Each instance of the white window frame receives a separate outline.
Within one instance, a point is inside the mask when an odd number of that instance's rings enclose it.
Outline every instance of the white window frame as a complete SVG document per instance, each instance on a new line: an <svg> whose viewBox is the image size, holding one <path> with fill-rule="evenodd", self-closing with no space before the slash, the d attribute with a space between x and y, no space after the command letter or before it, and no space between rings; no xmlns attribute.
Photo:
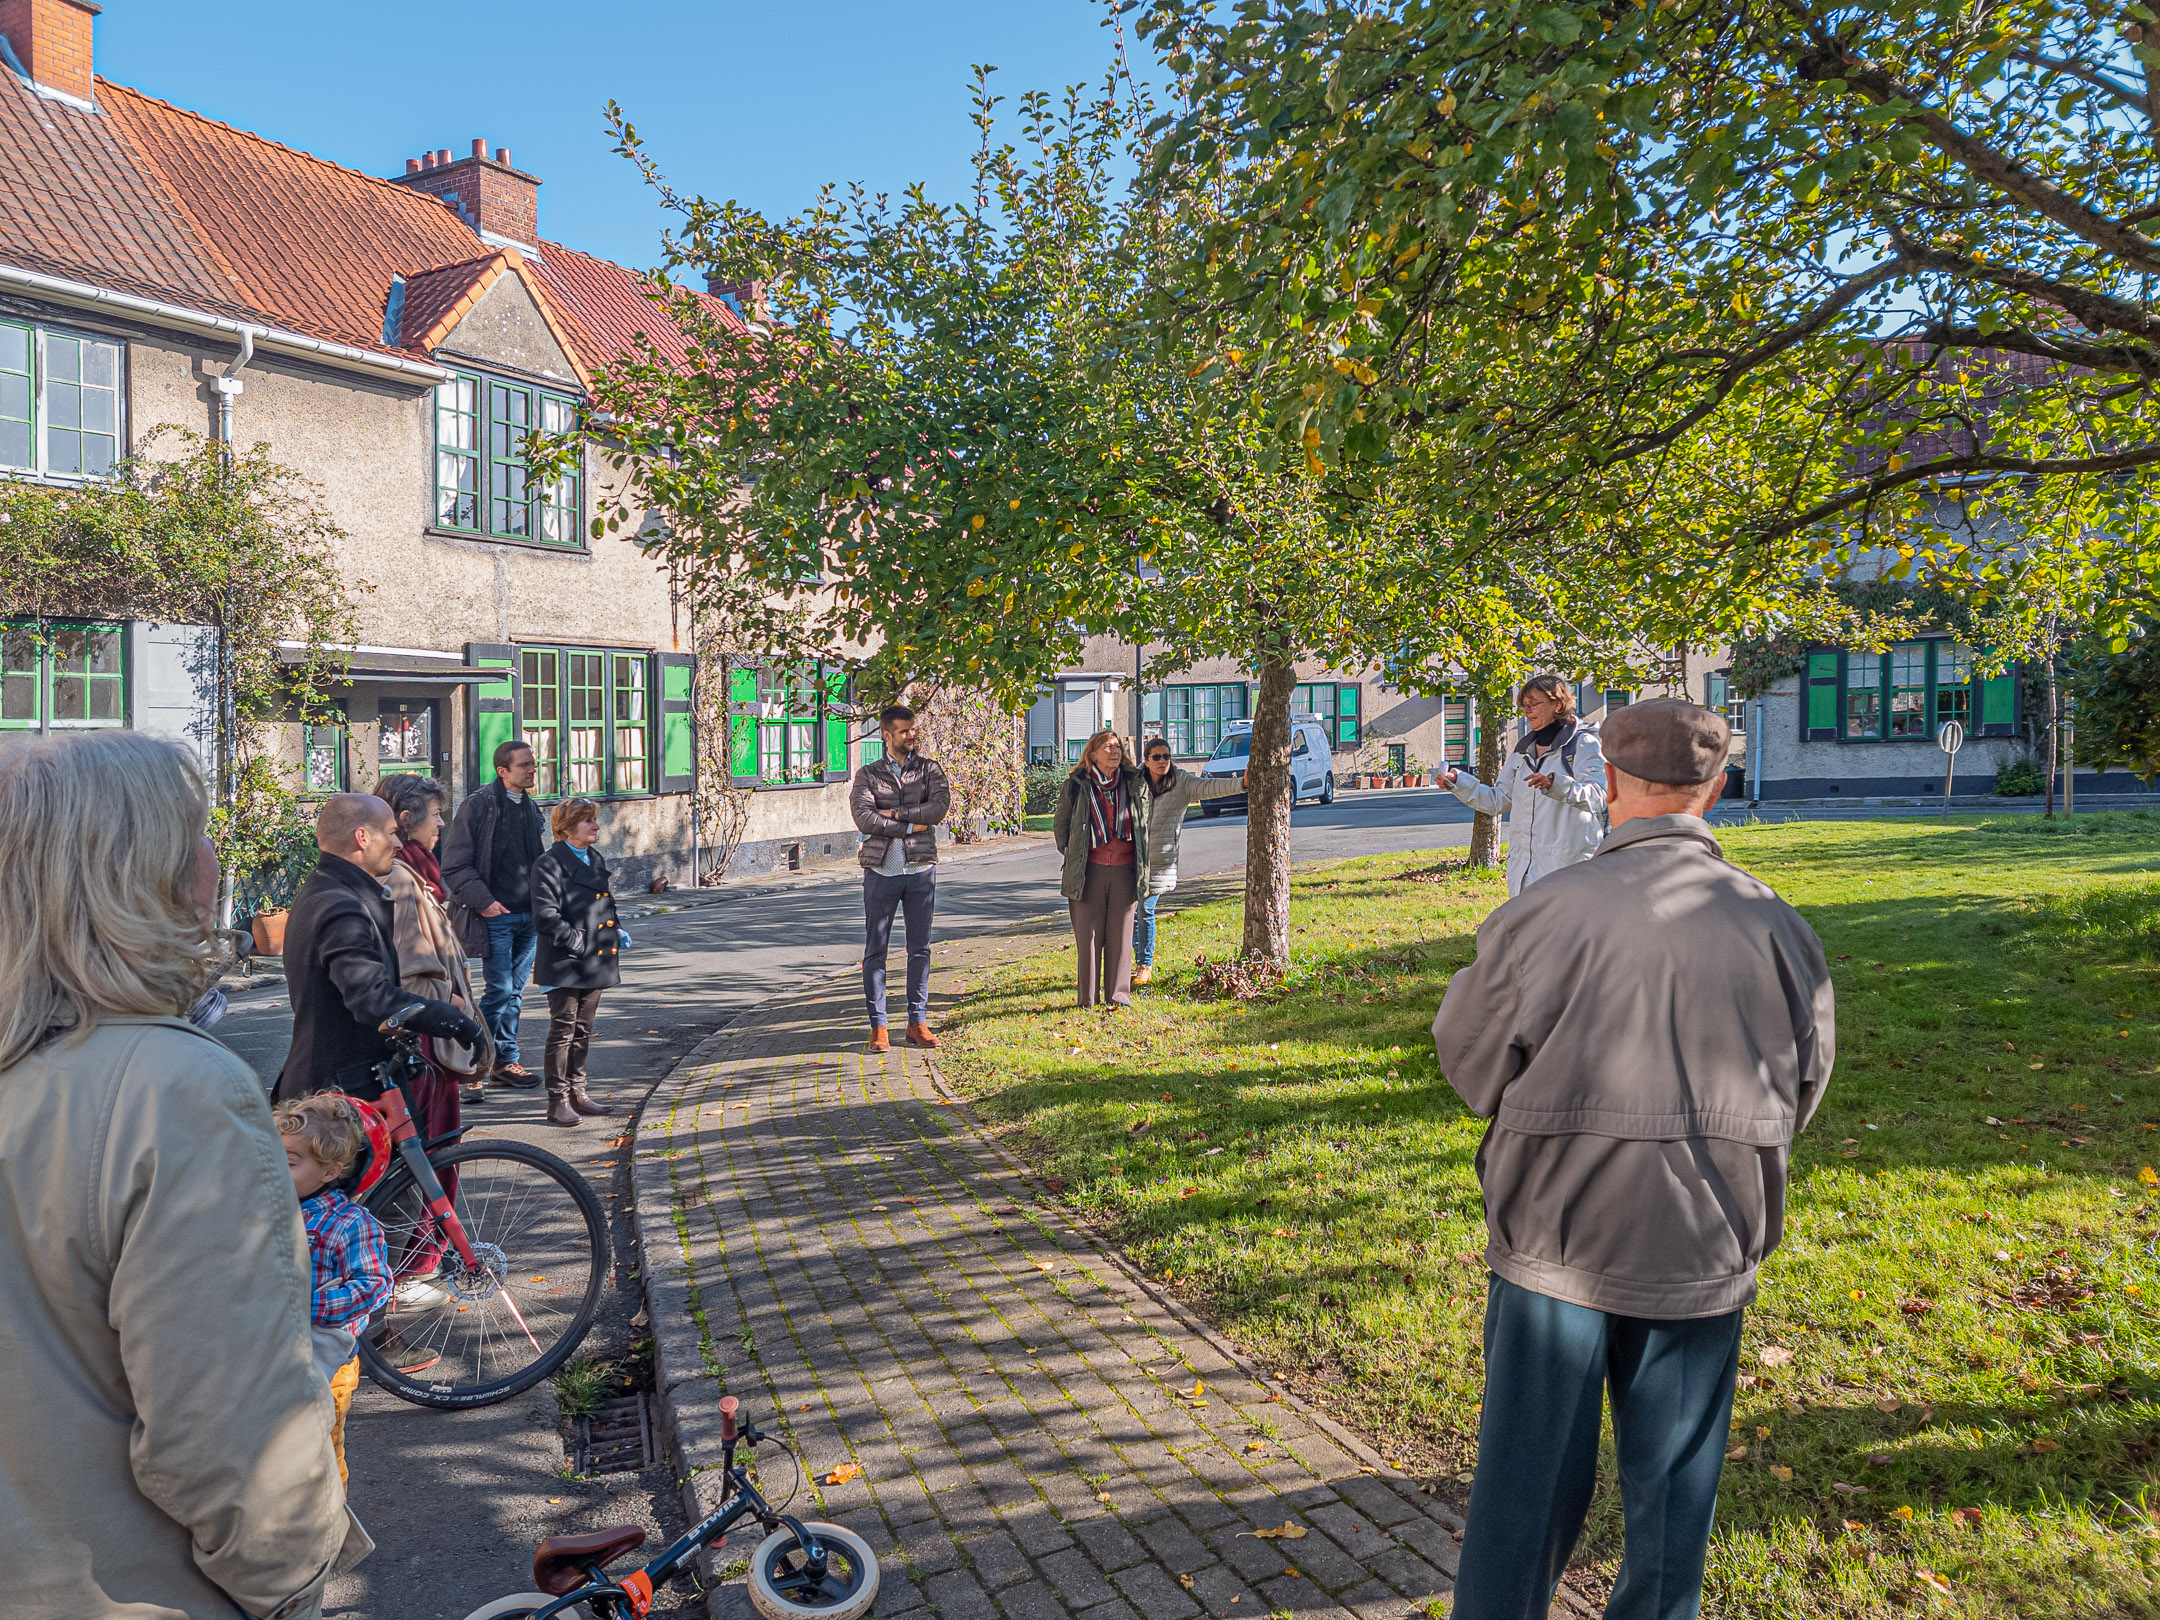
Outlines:
<svg viewBox="0 0 2160 1620"><path fill-rule="evenodd" d="M114 351L113 411L114 464L126 457L129 440L127 426L129 344L121 338L69 326L34 320L0 317L0 325L25 332L29 339L30 378L29 399L31 414L29 421L31 461L28 465L0 464L0 477L11 477L78 486L110 475L106 472L56 471L51 469L49 440L51 369L47 359L47 342L54 338L106 346Z"/></svg>

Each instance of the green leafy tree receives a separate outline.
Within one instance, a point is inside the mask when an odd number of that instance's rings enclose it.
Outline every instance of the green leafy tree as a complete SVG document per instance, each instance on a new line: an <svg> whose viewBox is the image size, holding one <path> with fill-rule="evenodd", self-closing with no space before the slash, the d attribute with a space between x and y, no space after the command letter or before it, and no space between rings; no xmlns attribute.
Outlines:
<svg viewBox="0 0 2160 1620"><path fill-rule="evenodd" d="M219 633L214 665L190 673L216 692L213 747L219 764L209 831L229 878L266 874L286 865L304 831L292 785L270 746L270 726L293 715L320 716L345 664L335 649L356 639L346 586L326 563L343 535L321 508L315 487L271 459L266 445L235 454L190 434L156 437L108 478L71 488L0 479L0 617L42 623L59 617L126 616L214 626ZM280 656L283 641L299 645L298 662Z"/></svg>
<svg viewBox="0 0 2160 1620"><path fill-rule="evenodd" d="M2075 760L2103 771L2112 766L2124 767L2148 783L2160 776L2160 638L2148 632L2130 639L2118 650L2094 639L2076 646L2069 661L2069 688L2075 704Z"/></svg>

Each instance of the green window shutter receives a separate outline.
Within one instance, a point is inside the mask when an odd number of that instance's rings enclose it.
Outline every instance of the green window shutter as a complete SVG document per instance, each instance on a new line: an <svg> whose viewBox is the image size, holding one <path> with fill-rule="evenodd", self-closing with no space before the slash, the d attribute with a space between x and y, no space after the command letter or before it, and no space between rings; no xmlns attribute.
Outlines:
<svg viewBox="0 0 2160 1620"><path fill-rule="evenodd" d="M845 782L848 778L849 721L846 712L850 679L845 669L828 668L823 671L822 689L823 707L821 711L825 778L827 782Z"/></svg>
<svg viewBox="0 0 2160 1620"><path fill-rule="evenodd" d="M501 678L471 686L471 739L470 782L474 789L494 780L492 759L496 747L518 736L518 650L510 644L466 643L465 656L467 667L501 670Z"/></svg>
<svg viewBox="0 0 2160 1620"><path fill-rule="evenodd" d="M694 716L695 655L670 652L658 653L658 715L661 735L660 768L656 790L665 793L693 792L696 784L696 754Z"/></svg>
<svg viewBox="0 0 2160 1620"><path fill-rule="evenodd" d="M731 668L728 677L728 762L731 781L736 786L756 786L759 779L759 745L757 711L759 696L759 674L754 666Z"/></svg>
<svg viewBox="0 0 2160 1620"><path fill-rule="evenodd" d="M2000 676L1986 678L1981 683L1980 719L1982 733L1986 735L2011 735L2015 728L2017 695L2015 674L2008 672Z"/></svg>
<svg viewBox="0 0 2160 1620"><path fill-rule="evenodd" d="M1337 708L1337 728L1336 747L1349 748L1357 746L1360 740L1361 708L1361 690L1358 686L1345 684L1339 688Z"/></svg>
<svg viewBox="0 0 2160 1620"><path fill-rule="evenodd" d="M1802 740L1835 740L1840 734L1840 704L1842 695L1841 658L1836 651L1809 653L1805 675Z"/></svg>

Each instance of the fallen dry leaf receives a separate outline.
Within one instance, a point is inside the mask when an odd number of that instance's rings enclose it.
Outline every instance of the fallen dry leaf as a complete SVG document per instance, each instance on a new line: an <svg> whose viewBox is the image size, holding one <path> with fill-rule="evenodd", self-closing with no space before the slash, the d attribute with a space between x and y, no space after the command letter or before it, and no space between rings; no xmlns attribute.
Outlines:
<svg viewBox="0 0 2160 1620"><path fill-rule="evenodd" d="M1844 1482L1833 1481L1832 1486L1833 1491L1842 1495L1855 1496L1868 1494L1867 1488Z"/></svg>
<svg viewBox="0 0 2160 1620"><path fill-rule="evenodd" d="M861 1466L851 1463L837 1466L822 1478L821 1483L827 1485L840 1485L857 1478L862 1474Z"/></svg>
<svg viewBox="0 0 2160 1620"><path fill-rule="evenodd" d="M1886 1414L1894 1414L1902 1408L1903 1402L1896 1398L1883 1398L1873 1402L1877 1409Z"/></svg>
<svg viewBox="0 0 2160 1620"><path fill-rule="evenodd" d="M2044 1438L2034 1440L2031 1444L2032 1451L2043 1454L2053 1452L2060 1449L2059 1442Z"/></svg>
<svg viewBox="0 0 2160 1620"><path fill-rule="evenodd" d="M1758 1353L1760 1364L1771 1367L1779 1367L1791 1364L1795 1358L1795 1352L1787 1347L1773 1345L1762 1348Z"/></svg>
<svg viewBox="0 0 2160 1620"><path fill-rule="evenodd" d="M1915 1572L1916 1578L1940 1594L1946 1596L1952 1595L1952 1587L1944 1577L1928 1569L1917 1569Z"/></svg>
<svg viewBox="0 0 2160 1620"><path fill-rule="evenodd" d="M1260 1539L1303 1539L1308 1533L1307 1528L1287 1522L1276 1528L1264 1528L1251 1532L1239 1532L1239 1537L1249 1536Z"/></svg>
<svg viewBox="0 0 2160 1620"><path fill-rule="evenodd" d="M1771 1465L1770 1470L1773 1476L1781 1480L1790 1480L1793 1476L1793 1471L1791 1467L1783 1465Z"/></svg>
<svg viewBox="0 0 2160 1620"><path fill-rule="evenodd" d="M1748 1453L1748 1446L1741 1444L1729 1448L1725 1455L1727 1461L1741 1461L1745 1459Z"/></svg>

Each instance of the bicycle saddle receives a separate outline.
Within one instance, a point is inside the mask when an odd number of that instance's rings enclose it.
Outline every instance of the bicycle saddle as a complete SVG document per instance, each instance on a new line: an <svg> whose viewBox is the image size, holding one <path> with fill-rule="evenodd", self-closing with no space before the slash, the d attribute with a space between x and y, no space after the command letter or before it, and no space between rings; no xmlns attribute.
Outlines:
<svg viewBox="0 0 2160 1620"><path fill-rule="evenodd" d="M564 1596L587 1583L586 1565L605 1565L644 1544L646 1531L638 1526L621 1526L582 1535L550 1537L539 1544L534 1554L533 1569L535 1587L551 1596Z"/></svg>

